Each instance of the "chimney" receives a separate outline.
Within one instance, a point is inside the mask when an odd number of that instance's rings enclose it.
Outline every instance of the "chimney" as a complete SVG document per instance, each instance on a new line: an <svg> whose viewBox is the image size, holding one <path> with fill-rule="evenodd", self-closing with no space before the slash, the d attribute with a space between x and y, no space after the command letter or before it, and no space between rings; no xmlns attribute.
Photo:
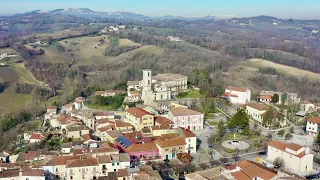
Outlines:
<svg viewBox="0 0 320 180"><path fill-rule="evenodd" d="M19 177L21 180L22 176L22 166L20 166L19 173Z"/></svg>

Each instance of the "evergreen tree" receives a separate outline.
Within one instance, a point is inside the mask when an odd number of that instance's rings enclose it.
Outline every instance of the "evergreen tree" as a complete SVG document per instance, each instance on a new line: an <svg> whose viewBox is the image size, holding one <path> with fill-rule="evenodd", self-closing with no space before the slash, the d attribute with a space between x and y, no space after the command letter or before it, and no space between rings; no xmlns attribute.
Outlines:
<svg viewBox="0 0 320 180"><path fill-rule="evenodd" d="M240 110L233 116L228 124L228 127L231 128L236 128L234 127L239 126L240 129L242 129L248 125L249 123L249 117L246 112L242 109Z"/></svg>

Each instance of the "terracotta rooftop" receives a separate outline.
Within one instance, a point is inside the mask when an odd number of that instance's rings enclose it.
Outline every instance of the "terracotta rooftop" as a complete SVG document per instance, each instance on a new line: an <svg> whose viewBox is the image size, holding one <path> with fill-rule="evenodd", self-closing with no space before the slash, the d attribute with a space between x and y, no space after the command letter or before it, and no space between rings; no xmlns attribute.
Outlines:
<svg viewBox="0 0 320 180"><path fill-rule="evenodd" d="M248 106L252 108L256 109L260 111L264 111L269 109L269 107L267 105L259 103L253 102L249 103L245 106Z"/></svg>
<svg viewBox="0 0 320 180"><path fill-rule="evenodd" d="M180 127L181 130L183 134L186 138L196 137L196 135L191 131Z"/></svg>
<svg viewBox="0 0 320 180"><path fill-rule="evenodd" d="M136 117L137 118L139 118L145 115L152 115L152 114L141 108L140 108L132 107L134 108L130 108L126 110L126 112Z"/></svg>
<svg viewBox="0 0 320 180"><path fill-rule="evenodd" d="M109 155L105 155L103 156L97 156L97 157L99 164L103 164L110 163L112 162L111 157Z"/></svg>
<svg viewBox="0 0 320 180"><path fill-rule="evenodd" d="M132 131L134 132L122 133L126 138L144 137L143 136L143 135L141 131Z"/></svg>
<svg viewBox="0 0 320 180"><path fill-rule="evenodd" d="M124 169L119 169L117 173L118 178L121 177L127 177L128 175L128 170Z"/></svg>
<svg viewBox="0 0 320 180"><path fill-rule="evenodd" d="M176 108L171 109L171 114L172 112L173 116L185 116L198 115L202 115L204 114L197 111L192 110L188 108L180 107L178 107Z"/></svg>
<svg viewBox="0 0 320 180"><path fill-rule="evenodd" d="M41 176L40 177L44 176L44 171L42 170L25 170L27 171L23 171L22 174L24 176L32 176L30 177L39 176L37 177Z"/></svg>
<svg viewBox="0 0 320 180"><path fill-rule="evenodd" d="M67 130L71 132L74 131L88 130L90 129L86 126L84 125L81 125L77 126L69 126L68 125Z"/></svg>
<svg viewBox="0 0 320 180"><path fill-rule="evenodd" d="M174 122L167 118L161 116L157 116L156 118L155 116L155 122L161 125L170 125L174 124Z"/></svg>
<svg viewBox="0 0 320 180"><path fill-rule="evenodd" d="M29 139L42 140L46 138L41 134L43 133L33 133Z"/></svg>
<svg viewBox="0 0 320 180"><path fill-rule="evenodd" d="M58 157L54 157L53 164L55 166L66 165L67 160L78 159L80 159L80 156L56 156Z"/></svg>
<svg viewBox="0 0 320 180"><path fill-rule="evenodd" d="M234 91L241 92L245 92L249 89L245 88L232 86L229 86L225 89L229 91L229 90Z"/></svg>
<svg viewBox="0 0 320 180"><path fill-rule="evenodd" d="M94 140L94 137L90 134L84 134L82 137L84 141Z"/></svg>
<svg viewBox="0 0 320 180"><path fill-rule="evenodd" d="M110 119L108 118L102 118L104 119L100 119L96 120L96 124L100 124L109 123Z"/></svg>
<svg viewBox="0 0 320 180"><path fill-rule="evenodd" d="M167 147L178 146L185 145L186 143L184 139L185 138L179 137L181 138L177 138L164 140L160 138L160 139L155 140L155 143L162 148Z"/></svg>
<svg viewBox="0 0 320 180"><path fill-rule="evenodd" d="M304 151L299 154L293 154L287 151L286 150L286 148L290 149L294 151L297 151L304 147L302 146L294 143L286 144L283 142L275 140L273 140L268 143L268 146L271 146L282 151L284 151L295 156L299 157L300 158L306 155Z"/></svg>
<svg viewBox="0 0 320 180"><path fill-rule="evenodd" d="M71 160L67 160L66 167L66 168L81 167L93 166L97 166L99 165L98 160L97 158L92 158L88 159L79 159Z"/></svg>
<svg viewBox="0 0 320 180"><path fill-rule="evenodd" d="M318 124L320 124L320 117L311 117L306 121Z"/></svg>
<svg viewBox="0 0 320 180"><path fill-rule="evenodd" d="M221 177L221 171L222 171L225 169L221 167L214 167L216 168L212 168L205 170L201 171L197 171L193 173L189 174L186 174L185 177L191 180L223 180L226 178Z"/></svg>
<svg viewBox="0 0 320 180"><path fill-rule="evenodd" d="M129 152L143 152L154 151L158 151L158 149L155 143L153 142L148 142L150 143L138 144L133 144L127 148L125 149Z"/></svg>
<svg viewBox="0 0 320 180"><path fill-rule="evenodd" d="M242 179L246 180L247 179L251 179L259 177L263 179L272 179L277 175L277 171L275 171L260 164L249 160L245 160L247 161L242 161L236 165L242 170L231 174L235 177L235 179L243 180Z"/></svg>
<svg viewBox="0 0 320 180"><path fill-rule="evenodd" d="M18 177L19 177L19 169L15 170L7 170L1 171L0 176L1 180L3 178Z"/></svg>
<svg viewBox="0 0 320 180"><path fill-rule="evenodd" d="M165 140L170 139L182 137L177 133L171 133L169 134L161 134L161 139Z"/></svg>
<svg viewBox="0 0 320 180"><path fill-rule="evenodd" d="M48 106L47 109L57 109L57 107L55 106Z"/></svg>
<svg viewBox="0 0 320 180"><path fill-rule="evenodd" d="M120 120L114 120L116 127L128 127L132 126L130 123L124 122Z"/></svg>
<svg viewBox="0 0 320 180"><path fill-rule="evenodd" d="M222 97L239 97L236 95L228 92L224 92L222 95Z"/></svg>

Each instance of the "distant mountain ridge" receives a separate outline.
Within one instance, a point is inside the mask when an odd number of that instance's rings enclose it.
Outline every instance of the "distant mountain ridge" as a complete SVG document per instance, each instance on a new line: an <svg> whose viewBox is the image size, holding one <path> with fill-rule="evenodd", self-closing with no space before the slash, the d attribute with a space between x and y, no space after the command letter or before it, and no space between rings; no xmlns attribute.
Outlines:
<svg viewBox="0 0 320 180"><path fill-rule="evenodd" d="M174 16L168 15L160 17L152 17L140 14L130 12L126 11L108 12L102 12L94 11L88 8L62 8L53 10L49 11L35 10L29 12L23 13L21 14L40 13L46 13L54 15L57 14L73 16L87 18L105 18L126 19L147 20L170 20L174 19L187 20L207 20L224 19L231 18L231 16L230 15L222 16L212 16L210 15L206 16L192 17Z"/></svg>

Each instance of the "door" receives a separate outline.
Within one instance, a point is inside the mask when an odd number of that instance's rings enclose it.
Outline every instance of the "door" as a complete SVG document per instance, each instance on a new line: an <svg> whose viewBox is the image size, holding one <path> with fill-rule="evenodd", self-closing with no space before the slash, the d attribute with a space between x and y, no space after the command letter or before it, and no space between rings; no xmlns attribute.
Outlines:
<svg viewBox="0 0 320 180"><path fill-rule="evenodd" d="M166 159L168 159L168 155L166 155Z"/></svg>

